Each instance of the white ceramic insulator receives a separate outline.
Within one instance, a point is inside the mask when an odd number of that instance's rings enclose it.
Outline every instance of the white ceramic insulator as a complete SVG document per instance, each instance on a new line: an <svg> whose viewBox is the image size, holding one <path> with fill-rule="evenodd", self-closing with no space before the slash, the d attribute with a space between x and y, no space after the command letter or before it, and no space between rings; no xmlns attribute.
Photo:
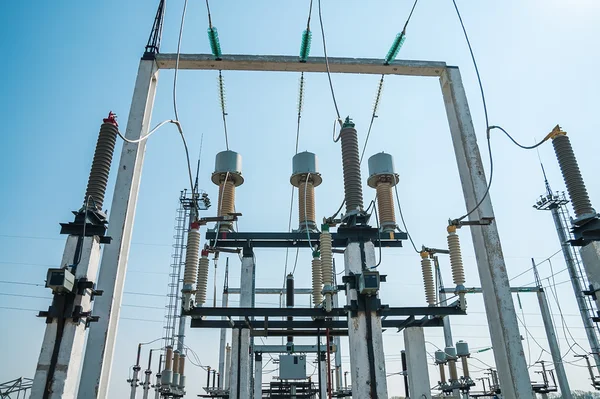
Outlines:
<svg viewBox="0 0 600 399"><path fill-rule="evenodd" d="M322 263L321 259L317 258L312 258L312 301L315 306L319 306L323 302L322 291L323 286L322 273Z"/></svg>
<svg viewBox="0 0 600 399"><path fill-rule="evenodd" d="M193 285L196 281L197 277L198 261L200 244L201 238L199 229L191 228L188 234L186 250L186 256L184 274L184 285Z"/></svg>
<svg viewBox="0 0 600 399"><path fill-rule="evenodd" d="M333 267L332 244L332 237L330 232L325 231L320 234L321 267L322 273L322 281L325 286L333 286Z"/></svg>
<svg viewBox="0 0 600 399"><path fill-rule="evenodd" d="M465 276L460 247L459 236L454 232L450 232L447 238L450 255L450 261L454 284L458 286L459 285L464 285L465 281Z"/></svg>
<svg viewBox="0 0 600 399"><path fill-rule="evenodd" d="M207 288L209 271L209 258L206 256L202 256L199 261L198 266L198 273L196 287L196 293L195 297L196 299L196 303L200 305L205 303L206 299Z"/></svg>
<svg viewBox="0 0 600 399"><path fill-rule="evenodd" d="M431 261L429 258L421 258L421 265L423 277L424 285L426 300L429 305L435 305L436 296L435 293L435 286Z"/></svg>

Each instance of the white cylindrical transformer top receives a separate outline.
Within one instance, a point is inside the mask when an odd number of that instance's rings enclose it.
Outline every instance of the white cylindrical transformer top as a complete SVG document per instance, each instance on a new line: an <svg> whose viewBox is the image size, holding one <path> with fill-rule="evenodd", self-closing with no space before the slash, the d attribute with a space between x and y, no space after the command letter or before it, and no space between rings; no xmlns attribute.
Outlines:
<svg viewBox="0 0 600 399"><path fill-rule="evenodd" d="M392 186L396 185L398 183L399 179L398 175L395 172L393 157L389 154L382 152L372 156L368 159L369 177L367 182L370 187L375 188L380 176L392 176L394 177L391 182Z"/></svg>
<svg viewBox="0 0 600 399"><path fill-rule="evenodd" d="M435 353L435 359L436 363L445 363L447 358L445 352L441 350L436 350Z"/></svg>
<svg viewBox="0 0 600 399"><path fill-rule="evenodd" d="M468 356L470 355L468 343L464 341L461 340L461 341L456 342L456 352L458 356Z"/></svg>
<svg viewBox="0 0 600 399"><path fill-rule="evenodd" d="M292 160L292 175L290 179L291 184L297 187L306 180L305 176L310 172L310 177L315 187L319 186L322 182L321 176L318 170L318 161L317 156L313 153L306 151L295 155Z"/></svg>
<svg viewBox="0 0 600 399"><path fill-rule="evenodd" d="M227 150L218 153L216 156L215 165L215 170L211 179L214 184L219 185L224 175L229 174L228 179L229 180L233 181L235 186L243 184L244 180L242 176L242 159L241 155L233 151Z"/></svg>

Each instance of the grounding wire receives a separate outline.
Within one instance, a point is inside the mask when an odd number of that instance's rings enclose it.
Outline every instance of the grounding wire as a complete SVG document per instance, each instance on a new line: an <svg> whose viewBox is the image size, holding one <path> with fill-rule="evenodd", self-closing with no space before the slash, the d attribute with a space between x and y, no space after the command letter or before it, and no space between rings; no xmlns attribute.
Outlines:
<svg viewBox="0 0 600 399"><path fill-rule="evenodd" d="M396 199L396 201L398 205L399 212L404 229L405 230L408 237L415 252L420 253L420 252L417 248L408 230L403 214L400 201L399 202L399 197L397 187L395 184L394 188Z"/></svg>
<svg viewBox="0 0 600 399"><path fill-rule="evenodd" d="M338 106L332 81L330 71L326 45L326 41L323 24L322 15L321 0L318 0L318 10L320 26L322 38L324 54L326 69L327 74L332 98L337 116L337 122L342 126L342 121Z"/></svg>
<svg viewBox="0 0 600 399"><path fill-rule="evenodd" d="M541 261L534 266L531 267L517 275L509 279L511 280L508 281L511 281L525 274L534 268L548 261L562 251L562 248L557 251L545 259Z"/></svg>

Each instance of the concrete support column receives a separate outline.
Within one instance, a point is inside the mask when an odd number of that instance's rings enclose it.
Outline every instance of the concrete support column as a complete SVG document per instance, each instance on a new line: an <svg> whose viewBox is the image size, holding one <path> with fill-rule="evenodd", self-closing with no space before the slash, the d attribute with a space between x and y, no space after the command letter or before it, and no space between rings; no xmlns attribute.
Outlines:
<svg viewBox="0 0 600 399"><path fill-rule="evenodd" d="M408 379L409 393L409 398L424 398L431 399L430 381L428 371L427 356L424 335L424 329L421 327L412 327L404 329L404 337Z"/></svg>
<svg viewBox="0 0 600 399"><path fill-rule="evenodd" d="M245 399L251 397L251 353L252 353L250 332L249 329L245 329L233 330L232 345L232 363L230 393L229 399ZM240 284L240 307L253 307L254 299L254 276L255 264L252 249L247 247L244 250L242 261ZM243 320L243 316L239 319Z"/></svg>
<svg viewBox="0 0 600 399"><path fill-rule="evenodd" d="M347 304L351 305L353 301L358 301L359 309L355 316L348 317L349 348L350 354L353 395L358 398L370 398L387 399L387 387L381 321L374 308L369 306L370 298L358 295L356 289L347 284ZM374 245L370 242L363 243L352 242L347 245L344 256L346 275L355 274L362 274L367 265L376 265Z"/></svg>
<svg viewBox="0 0 600 399"><path fill-rule="evenodd" d="M519 332L516 314L510 291L510 286L495 219L491 225L470 227L480 277L488 323L503 396L512 399L532 399L531 385ZM493 218L494 214L484 170L466 96L458 68L448 66L440 78L441 87L448 119L467 211L471 211L481 202L478 208L469 216L469 220L480 220L485 217Z"/></svg>
<svg viewBox="0 0 600 399"><path fill-rule="evenodd" d="M319 375L320 399L327 399L327 385L328 387L327 380L328 372L327 367L326 354L321 352L318 364L319 370Z"/></svg>
<svg viewBox="0 0 600 399"><path fill-rule="evenodd" d="M52 319L51 323L47 323L41 350L36 369L31 394L31 398L72 399L76 398L76 388L79 380L82 355L85 339L85 319L81 318L75 322L70 317L75 306L82 306L82 312L88 312L91 306L90 295L90 290L86 289L83 295L76 295L71 301L67 295L55 295L53 301L53 307L64 310L64 317L56 317ZM100 251L99 238L96 236L84 237L80 252L81 257L74 273L76 279L86 278L91 281L95 280L100 258ZM62 260L60 265L68 270L77 262L77 251L79 236L71 235L67 239ZM46 389L51 393L47 396L43 396ZM48 375L53 372L52 376Z"/></svg>
<svg viewBox="0 0 600 399"><path fill-rule="evenodd" d="M261 399L262 397L262 353L255 353L255 363L254 392L254 399Z"/></svg>
<svg viewBox="0 0 600 399"><path fill-rule="evenodd" d="M109 398L108 390L113 359L129 252L146 145L147 140L135 144L123 143L121 156L118 166L118 172L109 217L108 235L114 239L104 250L97 285L105 293L94 301L94 314L99 316L99 321L92 326L89 331L82 373L81 382L79 386L78 399ZM136 140L148 133L158 78L158 69L155 60L141 60L140 62L125 134L126 139Z"/></svg>

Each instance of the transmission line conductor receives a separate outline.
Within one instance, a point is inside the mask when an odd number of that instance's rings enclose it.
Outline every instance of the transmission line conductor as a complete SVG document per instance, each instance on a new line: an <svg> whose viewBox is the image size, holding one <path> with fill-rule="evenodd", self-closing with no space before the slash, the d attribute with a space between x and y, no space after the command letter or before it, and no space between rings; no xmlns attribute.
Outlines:
<svg viewBox="0 0 600 399"><path fill-rule="evenodd" d="M233 232L233 215L235 212L235 188L243 184L244 180L242 173L242 156L236 152L229 150L220 152L216 155L215 170L211 178L212 182L219 187L217 215L225 220L217 223L217 230L220 232Z"/></svg>
<svg viewBox="0 0 600 399"><path fill-rule="evenodd" d="M395 213L395 207L393 197L392 189L399 181L399 177L394 168L393 157L389 154L382 152L370 157L368 161L369 171L369 177L367 183L369 186L376 189L380 227L381 231L387 233L393 233L397 228Z"/></svg>
<svg viewBox="0 0 600 399"><path fill-rule="evenodd" d="M318 169L318 160L315 154L307 151L295 155L292 160L293 172L289 182L298 189L299 219L299 224L298 231L303 232L318 232L316 222L315 199L314 188L318 186L322 183L322 179Z"/></svg>

